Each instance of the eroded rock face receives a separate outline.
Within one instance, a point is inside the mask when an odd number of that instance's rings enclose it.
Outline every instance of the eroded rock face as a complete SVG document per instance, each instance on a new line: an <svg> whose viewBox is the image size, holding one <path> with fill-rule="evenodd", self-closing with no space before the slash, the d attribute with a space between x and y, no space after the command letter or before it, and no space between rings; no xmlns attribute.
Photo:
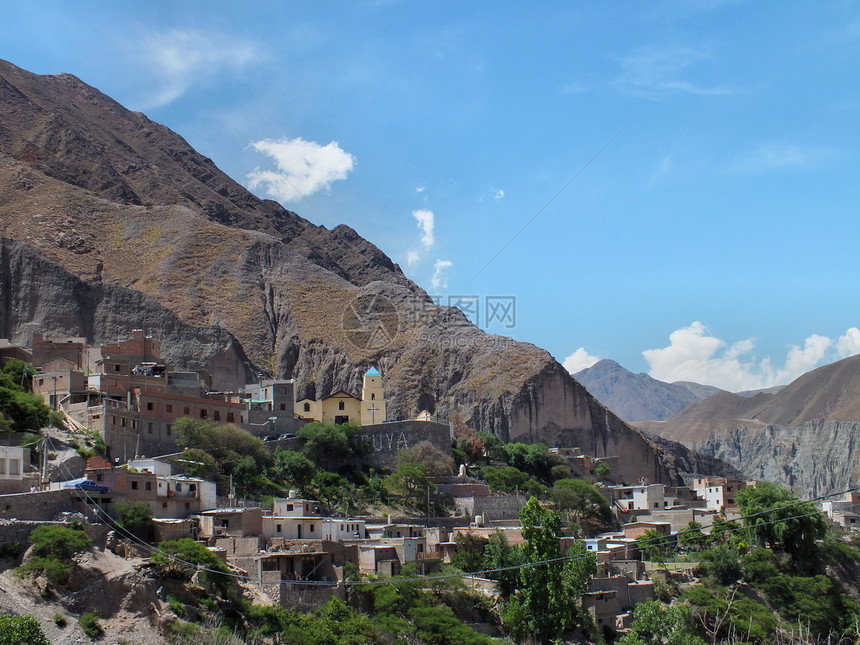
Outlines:
<svg viewBox="0 0 860 645"><path fill-rule="evenodd" d="M547 352L532 345L483 333L457 309L435 305L383 252L345 225L330 230L314 225L273 202L258 199L220 171L172 131L126 109L70 75L39 77L0 61L0 224L5 238L0 247L0 335L26 343L33 333L85 336L92 343L114 341L139 328L161 340L164 360L177 368L209 370L216 389L234 389L259 374L295 379L297 398L320 398L340 389L359 394L362 375L373 365L384 374L389 417L407 420L423 410L442 418L457 409L474 428L496 433L505 439L577 446L594 455L620 455L630 463L628 478L672 479L652 443L599 404Z"/></svg>
<svg viewBox="0 0 860 645"><path fill-rule="evenodd" d="M815 498L840 492L856 486L860 480L860 424L827 419L811 421L799 426L768 425L764 427L736 427L729 431L714 433L706 442L692 446L703 453L732 464L751 479L760 479L782 483L804 498Z"/></svg>

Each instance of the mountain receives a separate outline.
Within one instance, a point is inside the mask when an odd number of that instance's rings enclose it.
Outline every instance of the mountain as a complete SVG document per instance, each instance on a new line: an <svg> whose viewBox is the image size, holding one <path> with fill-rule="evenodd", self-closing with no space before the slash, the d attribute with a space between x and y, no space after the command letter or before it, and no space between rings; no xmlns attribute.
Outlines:
<svg viewBox="0 0 860 645"><path fill-rule="evenodd" d="M591 455L624 455L629 481L644 476L654 481L678 479L665 450L608 411L547 352L531 344L485 334L456 309L437 305L379 249L345 225L330 230L313 224L275 202L256 198L167 128L125 108L69 74L41 77L0 61L0 303L0 335L25 344L35 331L56 335L82 335L94 343L117 340L139 327L161 340L164 355L178 368L208 369L217 388L234 389L260 372L278 378L295 378L298 398L317 398L341 389L359 393L362 373L377 365L385 379L390 417L410 418L423 409L443 418L456 409L475 428L496 433L504 439L578 446Z"/></svg>
<svg viewBox="0 0 860 645"><path fill-rule="evenodd" d="M723 392L695 404L663 421L637 423L637 427L649 433L682 443L693 449L729 462L748 477L779 481L793 488L796 493L810 497L841 491L860 483L860 356L853 356L808 372L775 393L761 392L749 397Z"/></svg>
<svg viewBox="0 0 860 645"><path fill-rule="evenodd" d="M643 373L635 374L627 370L614 361L605 359L592 366L576 373L574 377L581 383L601 402L623 419L631 422L649 420L662 420L721 390L713 387L694 383L666 383L653 378Z"/></svg>

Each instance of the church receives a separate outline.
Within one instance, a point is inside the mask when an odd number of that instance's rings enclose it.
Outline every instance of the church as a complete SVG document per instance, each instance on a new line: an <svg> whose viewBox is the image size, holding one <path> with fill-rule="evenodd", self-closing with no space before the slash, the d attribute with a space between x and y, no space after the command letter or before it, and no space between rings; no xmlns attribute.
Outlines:
<svg viewBox="0 0 860 645"><path fill-rule="evenodd" d="M387 419L382 376L374 366L363 375L362 395L360 399L348 392L339 390L320 400L304 399L296 402L294 410L296 415L304 420L338 424L351 423L367 426L381 423Z"/></svg>

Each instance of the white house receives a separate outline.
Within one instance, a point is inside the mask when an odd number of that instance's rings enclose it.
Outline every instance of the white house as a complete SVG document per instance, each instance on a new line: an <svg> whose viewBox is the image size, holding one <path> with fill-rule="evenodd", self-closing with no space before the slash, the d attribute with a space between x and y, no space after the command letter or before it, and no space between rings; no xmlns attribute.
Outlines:
<svg viewBox="0 0 860 645"><path fill-rule="evenodd" d="M734 509L738 507L735 498L738 491L746 487L745 483L737 480L722 478L698 478L694 480L693 489L699 498L705 500L707 510L720 511L727 509Z"/></svg>
<svg viewBox="0 0 860 645"><path fill-rule="evenodd" d="M24 476L25 472L29 470L30 456L30 450L19 446L0 446L0 492L22 492Z"/></svg>

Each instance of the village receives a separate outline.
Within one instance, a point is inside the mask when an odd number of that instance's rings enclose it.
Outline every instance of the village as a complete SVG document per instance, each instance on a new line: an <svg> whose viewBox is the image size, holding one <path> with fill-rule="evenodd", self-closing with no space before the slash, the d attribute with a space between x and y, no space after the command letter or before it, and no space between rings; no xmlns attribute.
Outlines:
<svg viewBox="0 0 860 645"><path fill-rule="evenodd" d="M430 487L426 515L349 516L291 489L285 497L274 497L270 508L233 494L219 495L215 482L187 474L173 426L181 417L234 425L261 439L268 449L301 450L300 428L311 422L359 425L361 441L370 448L363 458L379 469L392 468L398 452L425 441L450 455L455 425L423 411L412 419L388 419L383 376L373 365L364 372L361 395L339 390L317 400L296 400L294 381L262 379L231 392L214 391L209 374L173 371L162 362L159 342L137 329L130 338L92 348L81 338L48 338L35 333L28 348L0 340L0 360L19 359L35 367L31 389L62 417L71 434L94 435L102 439L105 451L48 470L47 455L60 449L48 433L37 461L11 432L0 447L0 517L9 531L58 520L78 512L94 525L112 526L120 504L145 504L152 511L155 543L187 537L203 543L234 571L284 606L314 606L344 595L347 568L372 576L394 576L410 563L422 574L432 574L453 560L464 535L486 538L500 532L511 546L524 542L518 514L529 498L519 490L511 494L496 493L463 463L455 474L432 476L433 497L449 496L453 511L442 517L431 514ZM549 448L569 468L569 476L594 483L612 510L615 531L561 538L562 556L578 536L596 557L598 571L581 600L597 625L622 631L630 626L634 605L655 595L652 572L641 552L641 537L647 533L674 541L692 525L707 533L715 522L739 519L735 495L752 482L702 475L686 487L626 478L621 456L589 456L573 445ZM832 523L856 530L860 499L856 492L821 504ZM474 586L494 593L494 582L477 572L464 576Z"/></svg>

